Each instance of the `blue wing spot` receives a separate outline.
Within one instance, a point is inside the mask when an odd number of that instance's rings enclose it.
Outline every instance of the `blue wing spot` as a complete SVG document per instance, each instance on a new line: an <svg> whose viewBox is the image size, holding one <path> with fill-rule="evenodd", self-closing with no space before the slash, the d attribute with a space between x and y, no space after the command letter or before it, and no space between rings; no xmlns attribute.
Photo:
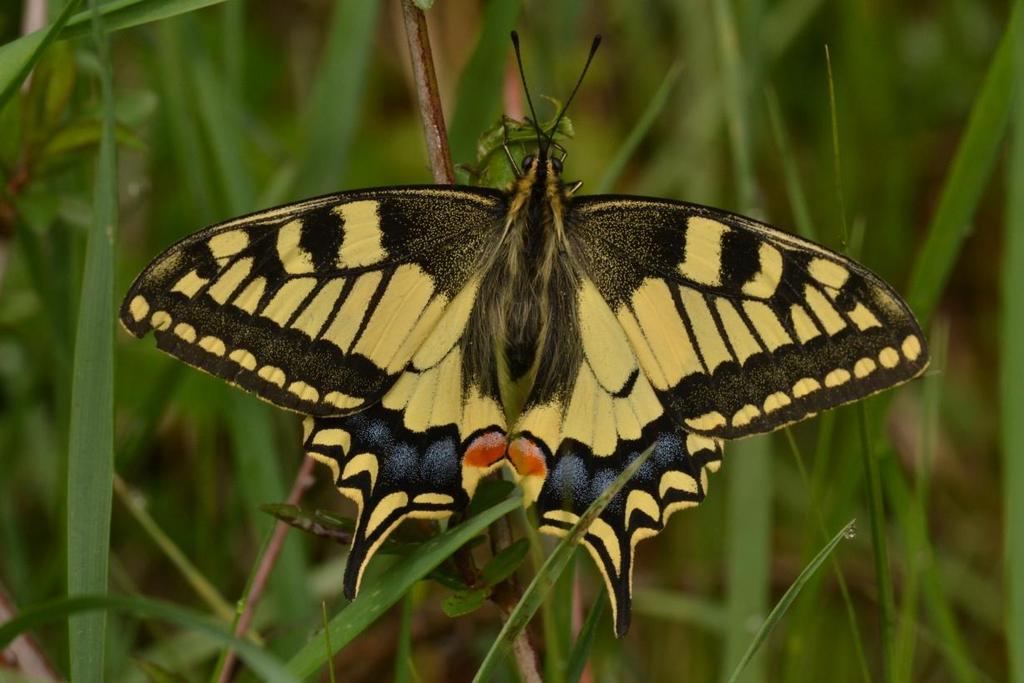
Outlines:
<svg viewBox="0 0 1024 683"><path fill-rule="evenodd" d="M651 460L664 467L680 460L685 453L684 443L680 435L673 433L662 433L656 439L653 452L651 456Z"/></svg>
<svg viewBox="0 0 1024 683"><path fill-rule="evenodd" d="M398 483L403 486L417 479L417 463L419 455L416 448L408 444L400 443L389 450L381 453L380 460L383 466L383 475L386 480Z"/></svg>
<svg viewBox="0 0 1024 683"><path fill-rule="evenodd" d="M450 437L430 444L426 449L420 469L422 477L425 481L433 482L437 486L454 482L460 482L460 465L454 441Z"/></svg>

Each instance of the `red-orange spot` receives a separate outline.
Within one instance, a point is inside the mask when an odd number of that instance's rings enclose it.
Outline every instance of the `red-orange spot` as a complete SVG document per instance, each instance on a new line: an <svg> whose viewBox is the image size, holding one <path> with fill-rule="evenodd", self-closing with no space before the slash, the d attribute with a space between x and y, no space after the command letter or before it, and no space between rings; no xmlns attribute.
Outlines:
<svg viewBox="0 0 1024 683"><path fill-rule="evenodd" d="M534 475L543 477L547 474L546 460L540 447L527 437L519 437L511 443L508 450L510 459L517 472L522 476L529 476Z"/></svg>
<svg viewBox="0 0 1024 683"><path fill-rule="evenodd" d="M464 465L487 468L505 456L507 441L503 433L495 431L485 433L475 438L466 449L464 460Z"/></svg>

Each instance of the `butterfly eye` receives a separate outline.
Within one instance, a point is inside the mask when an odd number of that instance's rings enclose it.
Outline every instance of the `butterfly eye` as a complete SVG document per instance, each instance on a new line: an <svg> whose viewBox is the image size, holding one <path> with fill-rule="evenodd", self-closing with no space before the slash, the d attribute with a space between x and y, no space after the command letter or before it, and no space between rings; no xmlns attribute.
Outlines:
<svg viewBox="0 0 1024 683"><path fill-rule="evenodd" d="M562 161L556 158L551 158L551 166L555 174L561 174L563 169Z"/></svg>
<svg viewBox="0 0 1024 683"><path fill-rule="evenodd" d="M528 155L522 159L522 167L523 171L529 171L533 166L536 159L534 155Z"/></svg>

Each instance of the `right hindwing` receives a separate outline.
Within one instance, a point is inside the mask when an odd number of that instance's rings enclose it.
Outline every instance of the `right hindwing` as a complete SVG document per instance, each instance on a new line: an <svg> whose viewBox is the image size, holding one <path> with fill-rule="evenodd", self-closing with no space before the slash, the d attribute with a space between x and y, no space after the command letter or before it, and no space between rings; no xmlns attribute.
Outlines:
<svg viewBox="0 0 1024 683"><path fill-rule="evenodd" d="M340 415L359 410L377 401L398 379L415 354L431 355L420 349L436 327L462 330L474 304L479 279L475 276L500 233L506 204L500 192L477 188L442 188L427 186L358 191L330 195L264 211L216 225L183 239L155 259L132 284L119 313L125 327L139 338L152 329L160 349L282 407L310 415Z"/></svg>

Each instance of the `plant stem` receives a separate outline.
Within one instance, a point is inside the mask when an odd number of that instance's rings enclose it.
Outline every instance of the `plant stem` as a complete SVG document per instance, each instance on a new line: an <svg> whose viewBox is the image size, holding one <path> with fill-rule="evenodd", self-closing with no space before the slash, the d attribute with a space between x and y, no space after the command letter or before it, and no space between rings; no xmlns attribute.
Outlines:
<svg viewBox="0 0 1024 683"><path fill-rule="evenodd" d="M290 525L282 521L277 521L273 533L266 550L254 575L251 587L242 612L235 626L234 635L239 638L243 637L254 619L256 608L261 599L274 566L281 552ZM305 493L315 481L311 473L316 463L311 457L305 456L294 481L287 500L288 504L297 505ZM229 650L221 667L218 683L228 683L232 678L236 654L234 650Z"/></svg>
<svg viewBox="0 0 1024 683"><path fill-rule="evenodd" d="M402 0L403 17L427 149L431 170L436 184L453 184L455 179L445 124L436 77L425 16L424 12L413 4L412 0Z"/></svg>

